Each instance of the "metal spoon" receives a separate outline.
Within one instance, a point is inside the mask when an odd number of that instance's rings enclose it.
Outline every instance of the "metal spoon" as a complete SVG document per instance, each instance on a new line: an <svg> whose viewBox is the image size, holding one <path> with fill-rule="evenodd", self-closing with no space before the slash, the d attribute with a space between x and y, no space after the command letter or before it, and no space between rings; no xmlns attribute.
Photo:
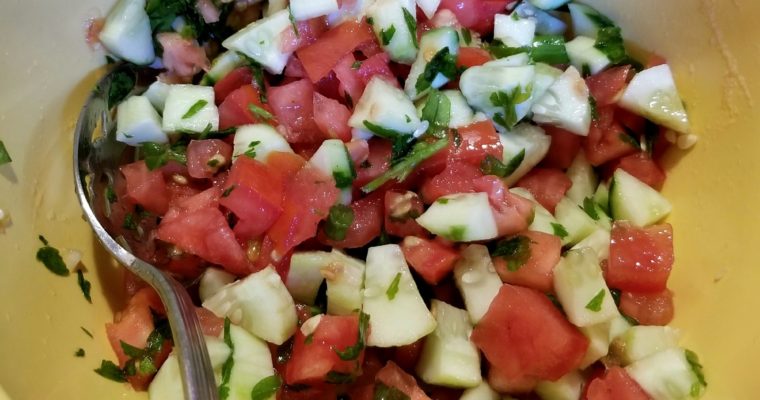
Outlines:
<svg viewBox="0 0 760 400"><path fill-rule="evenodd" d="M85 216L102 245L123 265L154 288L165 306L175 345L174 350L177 354L186 400L218 400L218 392L205 342L193 303L184 287L169 275L136 257L107 232L104 226L108 226L106 212L108 208L105 191L113 176L119 173L118 168L126 147L115 139L115 125L108 101L114 79L118 74L130 74L138 81L138 73L126 65L116 65L100 80L81 111L75 130L75 144L73 155L76 192Z"/></svg>

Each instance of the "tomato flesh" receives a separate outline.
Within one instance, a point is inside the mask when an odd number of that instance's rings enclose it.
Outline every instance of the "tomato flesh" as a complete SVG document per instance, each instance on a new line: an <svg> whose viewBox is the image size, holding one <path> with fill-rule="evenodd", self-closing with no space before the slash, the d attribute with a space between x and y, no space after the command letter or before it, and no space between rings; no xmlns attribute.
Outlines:
<svg viewBox="0 0 760 400"><path fill-rule="evenodd" d="M672 321L674 314L673 294L670 290L666 289L656 293L644 293L622 292L620 300L620 308L622 313L634 319L642 325L658 325L663 326L668 324Z"/></svg>
<svg viewBox="0 0 760 400"><path fill-rule="evenodd" d="M553 214L556 206L562 199L572 185L571 181L564 172L558 169L550 168L535 168L517 182L516 186L525 188L535 197L536 201Z"/></svg>
<svg viewBox="0 0 760 400"><path fill-rule="evenodd" d="M615 366L607 370L602 377L597 377L590 382L587 389L586 400L649 400L650 398L646 393L628 374L623 368Z"/></svg>
<svg viewBox="0 0 760 400"><path fill-rule="evenodd" d="M665 290L674 259L672 236L672 227L668 224L655 225L645 228L636 227L624 222L615 222L611 232L610 256L607 264L605 276L608 284L612 287L626 291L650 293Z"/></svg>
<svg viewBox="0 0 760 400"><path fill-rule="evenodd" d="M538 290L545 293L549 293L553 292L553 270L559 261L562 248L562 244L559 237L541 232L525 231L518 235L526 237L529 241L530 255L525 262L514 271L510 270L506 261L500 257L494 257L493 262L497 272L503 281L510 284L523 286Z"/></svg>
<svg viewBox="0 0 760 400"><path fill-rule="evenodd" d="M460 257L456 250L449 246L437 241L412 236L408 236L403 241L401 247L406 260L413 269L427 282L433 285L437 284L453 270L456 262Z"/></svg>

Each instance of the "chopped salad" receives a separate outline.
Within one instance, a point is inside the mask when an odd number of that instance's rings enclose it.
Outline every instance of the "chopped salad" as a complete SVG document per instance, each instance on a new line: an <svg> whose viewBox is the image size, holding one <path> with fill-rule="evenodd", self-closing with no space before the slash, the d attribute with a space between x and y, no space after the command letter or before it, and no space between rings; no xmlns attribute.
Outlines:
<svg viewBox="0 0 760 400"><path fill-rule="evenodd" d="M678 330L668 326L674 315L673 294L666 285L674 262L672 226L664 221L673 207L660 192L666 178L661 159L670 146L685 149L696 143L669 64L657 55L633 57L625 47L620 26L590 5L568 0L205 0L118 0L104 20L92 23L87 40L108 50L109 60L135 65L157 78L138 89L133 75L116 76L108 98L116 113L116 138L132 150L106 193L110 233L123 237L133 253L183 281L194 297L222 399L462 399L539 398L548 400L681 399L701 397L707 386L697 355L679 345ZM128 306L105 328L118 362L104 360L96 372L162 400L182 398L180 374L162 304L151 287L127 275Z"/></svg>

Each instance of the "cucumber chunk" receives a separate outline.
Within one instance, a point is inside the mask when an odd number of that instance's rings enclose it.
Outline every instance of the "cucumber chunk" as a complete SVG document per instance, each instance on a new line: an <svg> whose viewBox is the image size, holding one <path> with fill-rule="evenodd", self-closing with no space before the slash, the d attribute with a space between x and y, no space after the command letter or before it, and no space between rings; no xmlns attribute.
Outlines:
<svg viewBox="0 0 760 400"><path fill-rule="evenodd" d="M533 87L533 99L540 99L563 73L563 71L550 65L543 63L535 63L535 77Z"/></svg>
<svg viewBox="0 0 760 400"><path fill-rule="evenodd" d="M542 400L576 400L580 398L582 390L585 380L579 371L573 371L554 381L542 381L538 383L535 389L536 392Z"/></svg>
<svg viewBox="0 0 760 400"><path fill-rule="evenodd" d="M208 129L212 131L218 130L219 124L219 113L215 103L215 95L212 87L193 85L180 84L170 86L166 99L163 114L163 130L167 132L183 131L187 132L200 133ZM200 109L195 108L202 105Z"/></svg>
<svg viewBox="0 0 760 400"><path fill-rule="evenodd" d="M548 152L551 144L551 137L547 135L541 127L527 123L520 123L510 131L499 133L499 137L503 147L503 157L502 162L509 165L511 161L522 154L522 160L514 171L504 179L505 185L512 185L525 175L543 159Z"/></svg>
<svg viewBox="0 0 760 400"><path fill-rule="evenodd" d="M417 88L420 84L420 79L425 79L424 73L426 69L446 67L442 65L430 65L430 63L439 52L445 49L451 55L455 57L459 51L459 36L456 30L450 27L442 27L425 32L420 41L420 49L405 82L404 90L409 97L415 100L423 96L431 89L437 89L449 82L449 78L439 71L432 80L425 89L421 90Z"/></svg>
<svg viewBox="0 0 760 400"><path fill-rule="evenodd" d="M469 338L472 328L468 313L464 310L452 306L439 300L433 299L431 303L431 312L437 322L437 327L426 339L416 369L419 377L427 383L431 384L457 388L464 388L475 387L482 382L479 351Z"/></svg>
<svg viewBox="0 0 760 400"><path fill-rule="evenodd" d="M607 355L610 349L610 345L612 341L626 331L631 326L621 314L610 320L597 324L579 328L584 335L589 339L589 346L583 360L580 365L581 368L585 368Z"/></svg>
<svg viewBox="0 0 760 400"><path fill-rule="evenodd" d="M432 19L439 7L442 0L417 0L416 2L418 7L420 8L428 19Z"/></svg>
<svg viewBox="0 0 760 400"><path fill-rule="evenodd" d="M153 106L159 113L163 113L164 108L165 104L171 85L165 83L159 80L154 81L143 94L150 102Z"/></svg>
<svg viewBox="0 0 760 400"><path fill-rule="evenodd" d="M373 77L358 102L348 122L351 127L364 132L370 131L369 123L384 130L392 131L394 135L412 135L420 128L421 122L414 104L404 92L380 77ZM373 134L379 134L376 132L369 132Z"/></svg>
<svg viewBox="0 0 760 400"><path fill-rule="evenodd" d="M245 58L240 56L236 51L225 51L214 59L208 72L204 76L201 81L201 85L213 85L224 77L229 73L236 68L246 64Z"/></svg>
<svg viewBox="0 0 760 400"><path fill-rule="evenodd" d="M615 357L622 362L624 366L636 362L656 353L669 349L678 347L679 332L675 329L667 326L633 326L615 340L612 345L612 351Z"/></svg>
<svg viewBox="0 0 760 400"><path fill-rule="evenodd" d="M572 201L565 197L557 204L555 211L555 217L566 230L568 234L563 240L563 244L568 245L574 245L590 235L599 228L595 221L582 209Z"/></svg>
<svg viewBox="0 0 760 400"><path fill-rule="evenodd" d="M145 142L168 143L168 136L162 129L162 123L161 118L151 104L147 97L141 96L132 96L119 104L117 108L117 133L116 137L117 141L125 143L132 146L137 146Z"/></svg>
<svg viewBox="0 0 760 400"><path fill-rule="evenodd" d="M356 172L351 158L345 144L340 139L329 139L322 142L320 146L309 161L312 166L318 169L327 175L333 177L337 188L341 189L350 188L356 176Z"/></svg>
<svg viewBox="0 0 760 400"><path fill-rule="evenodd" d="M566 196L577 204L582 206L587 198L593 197L598 184L598 178L593 168L586 158L583 151L580 151L569 167L566 173L572 184L571 188L567 191Z"/></svg>
<svg viewBox="0 0 760 400"><path fill-rule="evenodd" d="M288 10L284 9L278 11L267 17L253 22L223 41L222 46L232 51L239 52L256 61L272 74L281 74L285 67L292 52L288 51L282 51L283 31L292 27Z"/></svg>
<svg viewBox="0 0 760 400"><path fill-rule="evenodd" d="M318 293L319 288L324 280L321 270L331 263L331 253L322 251L308 251L306 252L295 252L291 257L289 269L285 284L289 292L296 302L308 305L313 305Z"/></svg>
<svg viewBox="0 0 760 400"><path fill-rule="evenodd" d="M255 154L255 159L264 163L271 152L283 152L294 153L289 144L281 134L274 128L266 124L243 125L237 129L234 139L233 155L233 159L250 152L252 149Z"/></svg>
<svg viewBox="0 0 760 400"><path fill-rule="evenodd" d="M660 125L682 133L689 133L689 119L680 96L676 87L670 67L666 64L643 70L634 76L619 101L620 106L632 112L645 117Z"/></svg>
<svg viewBox="0 0 760 400"><path fill-rule="evenodd" d="M596 253L600 261L605 260L609 258L610 238L610 234L609 230L601 229L597 229L591 234L573 246L570 250L576 250L584 248L590 248Z"/></svg>
<svg viewBox="0 0 760 400"><path fill-rule="evenodd" d="M450 105L450 113L449 128L454 129L460 128L472 124L474 117L474 112L461 92L457 90L445 90L441 92L449 99Z"/></svg>
<svg viewBox="0 0 760 400"><path fill-rule="evenodd" d="M600 72L609 66L611 62L607 55L595 47L596 40L592 38L584 36L578 36L566 43L566 48L571 64L576 68L582 70L587 68L590 73L595 74Z"/></svg>
<svg viewBox="0 0 760 400"><path fill-rule="evenodd" d="M223 289L227 285L235 281L235 276L221 269L215 268L207 268L201 277L199 284L199 296L202 302L212 297Z"/></svg>
<svg viewBox="0 0 760 400"><path fill-rule="evenodd" d="M597 188L594 194L593 200L598 204L607 215L611 215L609 204L609 183L601 182Z"/></svg>
<svg viewBox="0 0 760 400"><path fill-rule="evenodd" d="M339 6L337 0L290 0L290 10L293 16L296 21L302 21L330 14L339 10Z"/></svg>
<svg viewBox="0 0 760 400"><path fill-rule="evenodd" d="M273 367L271 352L267 343L243 329L234 325L230 325L230 336L234 347L233 354L233 367L231 371L229 383L229 395L228 400L247 400L251 399L251 392L254 387L259 381L276 373ZM268 400L273 400L276 396L271 396Z"/></svg>
<svg viewBox="0 0 760 400"><path fill-rule="evenodd" d="M511 15L496 14L494 18L494 39L498 39L508 46L513 47L528 47L532 46L536 28L536 20L532 18L520 18L516 12Z"/></svg>
<svg viewBox="0 0 760 400"><path fill-rule="evenodd" d="M510 188L510 192L529 200L533 203L534 218L527 230L556 235L563 239L565 237L559 233L565 229L553 215L549 211L536 201L535 197L526 189L518 187Z"/></svg>
<svg viewBox="0 0 760 400"><path fill-rule="evenodd" d="M404 64L411 64L417 55L416 5L414 0L377 0L367 8L367 16L372 21L371 25L380 44L392 60Z"/></svg>
<svg viewBox="0 0 760 400"><path fill-rule="evenodd" d="M108 13L98 39L108 51L121 59L140 65L147 65L153 62L156 56L154 50L152 32L149 18L145 10L146 0L119 0Z"/></svg>
<svg viewBox="0 0 760 400"><path fill-rule="evenodd" d="M364 262L355 258L347 256L339 250L333 249L331 253L332 256L330 264L326 265L327 295L328 302L327 307L328 313L332 315L349 315L362 308L363 298L364 278L366 266Z"/></svg>
<svg viewBox="0 0 760 400"><path fill-rule="evenodd" d="M619 313L609 289L606 284L597 256L592 249L584 248L582 249L568 251L554 269L554 288L557 296L570 322L579 327L584 327L601 323L616 317Z"/></svg>
<svg viewBox="0 0 760 400"><path fill-rule="evenodd" d="M542 35L561 35L565 33L567 26L565 22L546 11L540 9L527 2L523 2L515 8L515 12L522 18L532 18L536 20L536 33Z"/></svg>
<svg viewBox="0 0 760 400"><path fill-rule="evenodd" d="M572 2L568 5L572 19L574 34L577 36L587 36L596 39L598 30L602 28L615 26L614 22L604 15L592 7L581 3Z"/></svg>
<svg viewBox="0 0 760 400"><path fill-rule="evenodd" d="M502 281L496 272L487 248L482 245L468 245L461 253L461 258L456 264L454 270L455 283L461 294L472 323L477 324L487 311L502 285Z"/></svg>
<svg viewBox="0 0 760 400"><path fill-rule="evenodd" d="M656 223L671 213L672 207L669 201L657 191L628 173L622 169L617 169L614 173L610 188L609 200L612 217L616 220L627 220L637 226L644 227Z"/></svg>
<svg viewBox="0 0 760 400"><path fill-rule="evenodd" d="M436 322L419 292L399 246L391 244L382 246L369 248L367 253L363 311L369 315L370 333L367 342L368 346L385 347L401 346L410 344L431 333L436 327Z"/></svg>
<svg viewBox="0 0 760 400"><path fill-rule="evenodd" d="M703 392L705 387L691 365L684 350L677 348L672 348L651 355L624 368L628 373L644 390L654 400L666 400L699 398Z"/></svg>
<svg viewBox="0 0 760 400"><path fill-rule="evenodd" d="M498 236L498 231L491 207L486 193L464 193L444 196L436 200L416 221L427 230L448 240L459 242L467 242L494 239Z"/></svg>
<svg viewBox="0 0 760 400"><path fill-rule="evenodd" d="M466 389L462 394L459 400L498 400L501 398L499 394L489 386L487 382L484 379L479 385L473 388Z"/></svg>
<svg viewBox="0 0 760 400"><path fill-rule="evenodd" d="M589 101L589 89L577 69L569 67L549 88L545 94L533 104L531 110L533 114L533 120L540 123L546 123L554 125L581 136L587 136L590 128L591 118L591 109Z"/></svg>

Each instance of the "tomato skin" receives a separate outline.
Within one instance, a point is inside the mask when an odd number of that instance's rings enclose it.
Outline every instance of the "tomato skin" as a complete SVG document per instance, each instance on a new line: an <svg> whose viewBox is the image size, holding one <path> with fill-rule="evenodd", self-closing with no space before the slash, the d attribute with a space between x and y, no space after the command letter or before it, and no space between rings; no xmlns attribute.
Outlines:
<svg viewBox="0 0 760 400"><path fill-rule="evenodd" d="M386 140L373 138L368 141L369 153L366 162L359 165L356 167L357 177L354 181L353 187L358 189L370 182L384 173L390 168L390 163L392 151L392 147L390 142Z"/></svg>
<svg viewBox="0 0 760 400"><path fill-rule="evenodd" d="M562 199L572 185L571 181L564 172L558 169L550 168L535 168L517 182L516 186L525 188L530 192L541 205L553 214L556 206Z"/></svg>
<svg viewBox="0 0 760 400"><path fill-rule="evenodd" d="M457 67L468 67L479 66L484 64L492 60L490 53L486 50L481 48L473 47L461 47L458 54L456 63Z"/></svg>
<svg viewBox="0 0 760 400"><path fill-rule="evenodd" d="M622 158L613 164L610 170L614 171L615 169L620 168L624 170L630 174L658 191L662 189L666 179L666 174L654 160L645 152L640 152Z"/></svg>
<svg viewBox="0 0 760 400"><path fill-rule="evenodd" d="M406 371L414 371L415 366L416 366L422 351L425 339L424 338L410 344L393 348L393 352L392 359L399 367Z"/></svg>
<svg viewBox="0 0 760 400"><path fill-rule="evenodd" d="M611 68L586 78L586 83L589 89L591 95L595 99L597 106L607 106L615 103L625 87L628 80L632 75L632 68L629 64Z"/></svg>
<svg viewBox="0 0 760 400"><path fill-rule="evenodd" d="M458 138L449 132L449 142L447 147L437 153L421 164L419 168L429 174L435 174L440 172L445 168L447 164L455 161L460 162L467 163L478 168L484 159L489 155L493 156L500 160L503 158L503 146L492 122L488 121L481 121L458 129Z"/></svg>
<svg viewBox="0 0 760 400"><path fill-rule="evenodd" d="M560 128L550 125L541 125L547 135L551 136L551 144L549 150L544 158L541 162L542 166L551 168L566 169L570 166L580 150L583 142L582 137Z"/></svg>
<svg viewBox="0 0 760 400"><path fill-rule="evenodd" d="M373 55L362 61L360 66L356 71L356 73L364 84L366 86L374 76L379 76L384 78L389 82L399 87L396 76L389 66L390 59L388 54L384 52L380 52L380 53ZM358 98L353 100L358 102Z"/></svg>
<svg viewBox="0 0 760 400"><path fill-rule="evenodd" d="M588 347L588 339L574 326L570 324L567 320L544 294L533 289L504 284L492 302L487 312L473 330L471 340L481 349L491 365L501 371L500 377L512 382L520 382L533 379L548 380L556 380L571 371L578 368Z"/></svg>
<svg viewBox="0 0 760 400"><path fill-rule="evenodd" d="M672 228L670 224L655 225L645 228L640 228L633 226L626 222L617 221L613 225L611 233L610 255L605 272L605 277L609 286L625 291L651 293L665 291L667 282L674 259L672 236Z"/></svg>
<svg viewBox="0 0 760 400"><path fill-rule="evenodd" d="M302 79L282 86L270 87L267 93L269 102L276 117L286 129L284 136L289 143L317 143L326 137L321 133L314 119L314 87L308 79Z"/></svg>
<svg viewBox="0 0 760 400"><path fill-rule="evenodd" d="M233 127L257 123L274 123L277 121L267 121L262 117L252 112L248 106L252 104L265 110L270 113L272 112L271 106L262 103L258 90L253 85L244 85L233 91L225 97L224 101L219 105L220 130L224 130Z"/></svg>
<svg viewBox="0 0 760 400"><path fill-rule="evenodd" d="M315 123L324 136L331 138L336 138L346 142L351 141L351 130L348 125L348 121L351 115L351 111L346 106L335 100L324 96L315 91L313 103Z"/></svg>
<svg viewBox="0 0 760 400"><path fill-rule="evenodd" d="M430 400L430 399L419 386L413 376L405 372L396 364L392 361L388 361L386 365L376 374L376 381L397 389L409 396L410 400Z"/></svg>
<svg viewBox="0 0 760 400"><path fill-rule="evenodd" d="M508 5L514 2L513 0L441 0L440 9L446 9L452 11L456 16L458 21L464 26L474 30L482 34L492 31L494 20L494 15L504 11Z"/></svg>
<svg viewBox="0 0 760 400"><path fill-rule="evenodd" d="M622 292L620 300L620 309L626 315L634 319L643 325L659 325L663 326L668 324L672 321L674 314L673 294L670 290L666 289L657 293L642 293Z"/></svg>
<svg viewBox="0 0 760 400"><path fill-rule="evenodd" d="M229 176L225 184L225 197L220 197L220 204L232 211L240 220L235 227L235 231L239 238L245 240L257 237L267 231L282 212L283 184L278 174L268 165L242 155L235 162L230 170Z"/></svg>
<svg viewBox="0 0 760 400"><path fill-rule="evenodd" d="M375 37L370 26L364 22L348 21L328 31L321 36L319 40L310 45L301 48L296 51L297 56L301 61L308 76L312 82L316 83L324 77L333 69L340 59L354 50L361 45L365 43L374 41Z"/></svg>
<svg viewBox="0 0 760 400"><path fill-rule="evenodd" d="M333 69L334 72L339 82L339 89L343 97L349 96L355 103L361 97L366 85L358 75L354 67L356 59L352 53L349 53L339 60Z"/></svg>
<svg viewBox="0 0 760 400"><path fill-rule="evenodd" d="M323 230L319 230L318 241L323 244L340 249L345 248L357 248L365 246L381 234L383 223L383 200L382 193L376 192L362 199L352 202L350 206L354 213L354 219L347 231L346 238L340 241L336 241L328 238Z"/></svg>
<svg viewBox="0 0 760 400"><path fill-rule="evenodd" d="M120 166L120 171L124 175L126 184L127 199L133 203L141 205L144 209L156 215L162 215L167 212L169 205L169 196L163 174L160 170L156 170L150 171L144 160Z"/></svg>
<svg viewBox="0 0 760 400"><path fill-rule="evenodd" d="M327 22L325 17L318 17L296 22L297 35L293 29L287 29L282 32L283 37L282 44L280 48L283 52L291 52L316 42L319 38L327 29Z"/></svg>
<svg viewBox="0 0 760 400"><path fill-rule="evenodd" d="M428 179L424 182L419 192L425 204L431 204L440 197L451 194L460 193L468 193L475 192L475 180L482 177L483 175L479 168L472 165L458 161L454 161L447 164L446 168L443 172Z"/></svg>
<svg viewBox="0 0 760 400"><path fill-rule="evenodd" d="M649 400L650 398L646 393L627 373L623 368L615 366L606 371L604 375L593 379L588 385L585 400Z"/></svg>
<svg viewBox="0 0 760 400"><path fill-rule="evenodd" d="M200 323L203 334L208 336L219 337L219 336L223 330L224 323L224 319L218 317L212 312L205 308L201 307L196 307L195 311Z"/></svg>
<svg viewBox="0 0 760 400"><path fill-rule="evenodd" d="M627 134L624 128L615 118L616 110L615 106L602 106L597 108L598 118L591 123L591 127L588 135L584 143L584 149L587 160L594 166L598 166L612 160L637 152L639 149L634 146L628 141L624 139Z"/></svg>
<svg viewBox="0 0 760 400"><path fill-rule="evenodd" d="M497 226L499 236L504 236L514 234L526 230L530 224L533 217L533 204L529 200L513 194L509 192L508 188L500 178L491 175L482 177L477 179L473 182L475 191L488 193L489 201Z"/></svg>
<svg viewBox="0 0 760 400"><path fill-rule="evenodd" d="M453 270L456 262L460 257L458 252L452 247L437 241L413 236L407 236L403 241L401 247L406 260L409 264L424 280L432 285L436 285Z"/></svg>
<svg viewBox="0 0 760 400"><path fill-rule="evenodd" d="M502 257L493 257L493 262L497 272L503 281L510 284L523 286L538 290L545 293L553 293L553 270L560 259L562 247L561 239L556 236L540 232L526 231L519 234L528 238L530 242L530 256L525 263L516 271L511 271L507 268L507 264Z"/></svg>
<svg viewBox="0 0 760 400"><path fill-rule="evenodd" d="M251 70L249 67L245 66L234 69L217 82L214 86L215 97L215 101L217 105L221 104L230 93L239 88L245 85L250 85L253 80L253 75Z"/></svg>
<svg viewBox="0 0 760 400"><path fill-rule="evenodd" d="M199 179L211 179L217 172L231 162L233 147L223 141L218 139L208 139L206 140L191 140L187 148L187 167L188 173L191 177ZM213 157L216 161L216 165L212 166L208 164Z"/></svg>
<svg viewBox="0 0 760 400"><path fill-rule="evenodd" d="M296 174L306 164L306 160L302 157L296 154L287 152L271 152L266 159L266 164L271 167L273 171L279 175L281 180L284 181L288 180Z"/></svg>
<svg viewBox="0 0 760 400"><path fill-rule="evenodd" d="M420 226L414 218L420 215L424 212L424 206L421 200L417 194L411 191L390 190L385 193L384 200L384 226L385 232L389 235L400 237L415 236L425 237L428 235L425 229Z"/></svg>

